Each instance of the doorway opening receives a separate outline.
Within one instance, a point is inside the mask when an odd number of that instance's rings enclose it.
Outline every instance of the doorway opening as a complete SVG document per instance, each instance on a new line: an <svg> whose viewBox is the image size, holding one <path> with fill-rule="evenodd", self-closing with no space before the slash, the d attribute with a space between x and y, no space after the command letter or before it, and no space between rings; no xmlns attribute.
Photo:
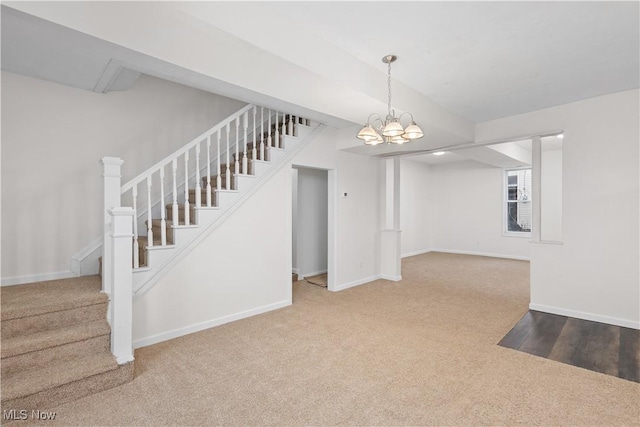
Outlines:
<svg viewBox="0 0 640 427"><path fill-rule="evenodd" d="M298 166L294 166L292 171L292 273L297 280L305 280L307 283L332 290L334 284L331 257L332 250L333 208L333 192L330 183L334 181L334 171L330 170Z"/></svg>

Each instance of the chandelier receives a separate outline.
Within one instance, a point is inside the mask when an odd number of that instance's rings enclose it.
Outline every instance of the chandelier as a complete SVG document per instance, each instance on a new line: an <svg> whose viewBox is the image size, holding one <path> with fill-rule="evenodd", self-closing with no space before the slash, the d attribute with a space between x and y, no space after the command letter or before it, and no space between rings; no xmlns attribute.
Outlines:
<svg viewBox="0 0 640 427"><path fill-rule="evenodd" d="M385 142L389 144L402 144L423 137L423 132L415 122L412 114L407 112L403 113L398 117L395 116L395 111L391 109L391 63L397 60L397 56L393 55L387 55L382 58L382 62L388 64L388 77L387 81L388 85L388 113L384 121L379 114L375 113L371 114L363 128L358 133L357 138L362 139L366 145L376 145ZM404 115L409 115L411 118L410 124L404 129L400 121Z"/></svg>

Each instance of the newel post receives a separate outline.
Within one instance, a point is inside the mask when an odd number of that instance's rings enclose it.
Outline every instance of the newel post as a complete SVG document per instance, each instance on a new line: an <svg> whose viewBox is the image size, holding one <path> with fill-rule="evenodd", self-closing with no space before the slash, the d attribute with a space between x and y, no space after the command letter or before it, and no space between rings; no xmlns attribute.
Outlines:
<svg viewBox="0 0 640 427"><path fill-rule="evenodd" d="M112 208L107 212L111 218L111 224L109 236L112 257L111 274L113 281L113 286L110 294L109 309L111 321L111 351L119 364L124 364L134 360L133 354L132 319L133 292L132 287L133 278L132 273L132 246L134 210L127 207Z"/></svg>
<svg viewBox="0 0 640 427"><path fill-rule="evenodd" d="M102 275L102 291L110 295L113 284L113 280L111 275L113 262L112 255L110 234L111 228L111 216L108 211L111 209L120 207L121 199L121 167L123 160L113 157L104 157L99 161L103 168L103 176L104 190L103 209L104 217L103 240Z"/></svg>

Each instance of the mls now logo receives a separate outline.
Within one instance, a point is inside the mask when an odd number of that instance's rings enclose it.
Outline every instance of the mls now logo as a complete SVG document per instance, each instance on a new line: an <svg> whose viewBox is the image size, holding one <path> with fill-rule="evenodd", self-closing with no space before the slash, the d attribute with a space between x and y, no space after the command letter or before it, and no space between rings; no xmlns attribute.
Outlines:
<svg viewBox="0 0 640 427"><path fill-rule="evenodd" d="M26 410L20 410L12 409L10 410L3 410L3 419L6 420L26 420L28 417L28 411Z"/></svg>
<svg viewBox="0 0 640 427"><path fill-rule="evenodd" d="M28 418L38 420L54 420L56 416L56 412L52 412L36 410L32 410L30 414L27 410L9 409L11 410L3 410L3 420L11 421L16 420L27 420Z"/></svg>

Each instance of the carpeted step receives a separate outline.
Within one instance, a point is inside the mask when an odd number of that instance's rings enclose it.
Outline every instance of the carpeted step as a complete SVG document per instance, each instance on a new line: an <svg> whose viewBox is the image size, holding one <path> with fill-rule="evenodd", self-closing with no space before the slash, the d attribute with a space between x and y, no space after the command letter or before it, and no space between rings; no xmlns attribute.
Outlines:
<svg viewBox="0 0 640 427"><path fill-rule="evenodd" d="M1 371L3 377L20 370L31 369L39 369L54 363L68 360L77 356L110 351L110 328L108 322L104 319L79 324L63 328L24 335L20 335L12 338L3 339L1 351Z"/></svg>
<svg viewBox="0 0 640 427"><path fill-rule="evenodd" d="M226 163L222 163L220 166L221 174L226 175L228 169L233 174L238 173L244 173L242 162L238 162L239 172L236 172L236 166L235 161L231 161L228 168ZM250 175L254 174L253 159L248 159L247 165L248 173Z"/></svg>
<svg viewBox="0 0 640 427"><path fill-rule="evenodd" d="M2 410L18 409L19 410L46 409L72 401L88 395L126 383L133 378L133 363L119 366L116 362L114 356L107 352L88 355L71 360L51 364L42 368L17 372L2 377Z"/></svg>
<svg viewBox="0 0 640 427"><path fill-rule="evenodd" d="M215 184L216 186L216 181L211 181L211 206L213 207L217 206L217 194ZM201 187L201 207L207 207L206 199L207 195L206 184L207 186L206 177L203 180L203 187ZM189 203L195 207L196 199L196 190L192 188L189 192Z"/></svg>
<svg viewBox="0 0 640 427"><path fill-rule="evenodd" d="M1 335L3 340L25 334L29 334L61 328L84 322L88 322L105 318L108 299L106 294L101 293L101 277L96 275L13 286L4 287L0 288L1 302Z"/></svg>
<svg viewBox="0 0 640 427"><path fill-rule="evenodd" d="M145 267L148 265L147 260L147 253L146 249L148 245L148 240L147 236L139 236L138 239L138 258L139 266L140 268ZM154 236L154 244L155 242L155 234Z"/></svg>
<svg viewBox="0 0 640 427"><path fill-rule="evenodd" d="M226 175L227 174L223 173L220 175L221 181L221 189L226 190L227 190L226 185ZM230 178L230 182L231 184L230 189L232 190L236 189L236 178L234 174L231 174ZM217 188L217 175L213 175L209 178L211 179L211 184L213 188ZM204 186L206 186L207 178L203 176L202 181Z"/></svg>
<svg viewBox="0 0 640 427"><path fill-rule="evenodd" d="M178 204L178 225L185 225L185 204ZM193 225L197 223L196 220L196 213L195 204L189 203L189 225ZM173 204L166 204L166 212L165 214L167 219L173 219ZM154 244L155 242L155 235L154 237Z"/></svg>
<svg viewBox="0 0 640 427"><path fill-rule="evenodd" d="M247 161L249 162L253 160L254 158L254 148L249 148L248 146L247 151ZM235 161L237 156L239 155L238 159L241 163L244 155L244 151L239 153L240 154L234 153L233 158L234 163ZM259 149L255 149L255 155L258 160L263 160L261 154L261 151L259 147L257 148ZM267 147L265 141L265 148L264 150L265 158L264 160L269 160L268 152Z"/></svg>
<svg viewBox="0 0 640 427"><path fill-rule="evenodd" d="M119 367L110 351L110 328L106 319L108 296L101 292L101 278L97 276L87 276L1 288L2 346L0 350L2 369L1 396L2 410L7 411L13 409L20 410L45 409L130 381L133 374L133 362Z"/></svg>
<svg viewBox="0 0 640 427"><path fill-rule="evenodd" d="M152 219L152 229L154 241L154 245L161 245L161 219ZM171 220L165 219L165 220L166 245L173 245L174 241L174 235L173 224ZM145 221L145 226L148 226L148 220ZM145 239L145 244L147 242Z"/></svg>

